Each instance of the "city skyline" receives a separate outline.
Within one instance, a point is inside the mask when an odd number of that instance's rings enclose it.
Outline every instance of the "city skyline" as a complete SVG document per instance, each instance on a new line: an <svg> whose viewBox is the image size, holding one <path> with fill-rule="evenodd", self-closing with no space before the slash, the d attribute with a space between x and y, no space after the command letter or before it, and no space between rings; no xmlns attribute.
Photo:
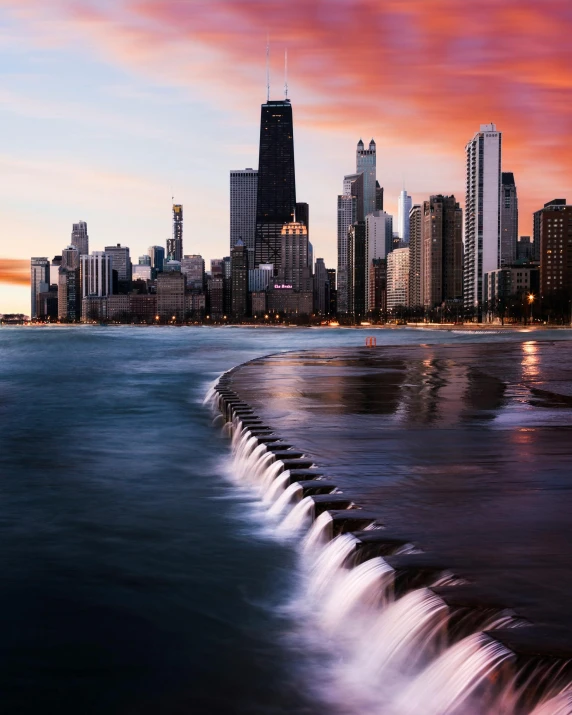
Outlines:
<svg viewBox="0 0 572 715"><path fill-rule="evenodd" d="M80 2L73 11L61 3L48 9L32 0L18 3L4 2L0 11L9 31L1 52L9 71L1 97L10 145L2 153L3 170L0 259L22 259L22 271L0 262L0 310L28 313L29 257L58 254L69 242L70 225L81 218L88 221L92 246L129 244L133 257L146 252L148 245L162 244L171 231L170 196L193 216L201 205L212 215L212 235L185 246L185 253L217 257L228 255L228 171L256 165L259 108L264 99L264 48L267 28L271 38L271 99L282 98L282 49L289 46L289 92L296 109L296 170L299 195L312 206L312 239L316 256L324 256L327 267L336 265L336 197L357 139L376 137L379 181L385 189L385 209L394 216L403 182L416 203L438 193L454 194L464 207L464 146L481 123L495 122L503 133L504 166L514 173L519 191L519 234L532 235L532 212L554 197L570 195L571 160L565 139L571 111L565 102L569 87L564 62L570 18L563 3L531 3L525 10L510 2L487 10L469 39L466 25L483 4L469 3L461 9L448 2L409 3L406 12L389 3L384 9L340 2L319 35L302 33L315 6L300 7L296 12L261 8L255 17L252 3L213 3L210 8L175 5L119 4L95 10ZM407 31L378 48L371 27L405 18ZM368 37L384 63L384 72L368 71ZM343 47L333 41L342 24L356 41ZM223 24L215 38L211 32L222 11L241 22ZM180 63L152 64L170 46ZM403 53L394 44L413 42L413 36L423 39ZM443 81L425 86L430 71ZM492 50L503 31L503 47ZM443 12L449 22L434 21Z"/></svg>

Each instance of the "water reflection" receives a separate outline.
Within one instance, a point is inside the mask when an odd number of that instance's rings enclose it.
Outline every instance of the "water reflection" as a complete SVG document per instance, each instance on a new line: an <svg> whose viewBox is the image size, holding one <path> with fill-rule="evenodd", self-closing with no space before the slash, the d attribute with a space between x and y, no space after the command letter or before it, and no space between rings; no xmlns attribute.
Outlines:
<svg viewBox="0 0 572 715"><path fill-rule="evenodd" d="M522 344L522 349L523 355L521 363L522 367L522 375L525 380L536 380L539 378L540 370L538 350L538 344L534 341L529 341Z"/></svg>

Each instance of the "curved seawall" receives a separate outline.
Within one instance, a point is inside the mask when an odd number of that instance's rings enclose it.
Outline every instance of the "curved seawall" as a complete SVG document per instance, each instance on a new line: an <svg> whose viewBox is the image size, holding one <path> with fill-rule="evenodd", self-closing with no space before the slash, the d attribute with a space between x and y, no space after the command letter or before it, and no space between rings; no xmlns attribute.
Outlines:
<svg viewBox="0 0 572 715"><path fill-rule="evenodd" d="M206 399L220 415L214 421L232 441L232 478L258 495L274 537L294 542L299 550L300 592L288 608L300 622L300 638L324 660L318 683L309 683L331 702L332 712L395 714L486 713L568 713L570 709L572 642L567 624L558 630L558 608L535 594L530 573L524 577L518 557L511 575L499 556L505 581L515 581L515 590L505 587L499 568L481 566L482 554L470 544L471 500L479 514L487 503L491 517L497 512L496 494L490 483L479 495L477 475L490 474L486 441L494 442L500 430L517 463L534 460L530 442L514 442L514 437L542 432L540 420L548 421L552 433L570 422L566 395L525 380L527 347L516 346L495 355L495 346L465 347L460 351L434 346L430 348L330 351L290 354L252 361L223 375ZM468 436L477 443L480 460L465 448L452 477L449 463L441 482L428 488L412 466L410 453L424 444L426 465L445 442L453 453ZM530 530L537 550L549 549L537 540L538 514L522 511L519 528ZM553 364L554 382L561 382L562 352L543 359L536 347L535 360ZM490 519L499 552L507 545L501 527ZM347 461L346 443L352 436L363 449ZM483 369L486 360L499 363L492 369ZM513 473L506 459L499 469ZM522 420L514 411L525 403ZM562 452L567 438L554 442ZM560 502L568 491L561 482ZM545 491L554 493L554 483L548 482ZM498 502L507 499L504 484ZM515 496L513 509L523 508ZM367 434L372 444L364 449ZM552 618L542 616L542 606Z"/></svg>

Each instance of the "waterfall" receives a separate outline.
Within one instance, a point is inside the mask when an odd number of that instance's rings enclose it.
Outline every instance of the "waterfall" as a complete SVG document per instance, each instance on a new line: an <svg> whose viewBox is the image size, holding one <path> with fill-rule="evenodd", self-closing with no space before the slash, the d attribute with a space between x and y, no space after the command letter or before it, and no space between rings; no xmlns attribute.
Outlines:
<svg viewBox="0 0 572 715"><path fill-rule="evenodd" d="M481 632L466 638L450 648L420 674L398 699L398 712L404 715L442 715L446 713L454 713L472 694L477 688L487 680L492 681L496 678L498 669L505 661L515 657L506 647Z"/></svg>
<svg viewBox="0 0 572 715"><path fill-rule="evenodd" d="M323 595L354 552L358 543L358 539L351 534L342 534L331 541L323 548L315 560L310 560L307 564L310 575L308 590L311 596L318 599Z"/></svg>
<svg viewBox="0 0 572 715"><path fill-rule="evenodd" d="M293 508L286 516L277 529L278 533L285 535L295 533L303 528L307 524L312 521L315 510L315 504L311 497L306 497Z"/></svg>
<svg viewBox="0 0 572 715"><path fill-rule="evenodd" d="M224 425L224 420L223 415L219 414L214 417L212 421L212 425L213 427L217 427L220 425Z"/></svg>
<svg viewBox="0 0 572 715"><path fill-rule="evenodd" d="M557 695L546 700L535 708L531 715L572 715L572 690L568 688Z"/></svg>
<svg viewBox="0 0 572 715"><path fill-rule="evenodd" d="M260 456L257 460L252 466L252 475L254 480L260 481L270 465L276 461L275 455L271 452L266 451L263 455Z"/></svg>
<svg viewBox="0 0 572 715"><path fill-rule="evenodd" d="M258 470L256 475L257 477L262 476L262 490L264 494L272 483L284 468L284 464L281 460L277 460L264 470L264 472L260 475L260 469Z"/></svg>
<svg viewBox="0 0 572 715"><path fill-rule="evenodd" d="M223 427L222 430L223 435L228 437L233 436L233 440L234 442L234 438L232 424L228 422L226 422Z"/></svg>
<svg viewBox="0 0 572 715"><path fill-rule="evenodd" d="M264 503L271 504L276 501L281 492L285 490L290 478L290 471L286 470L275 478L265 492L263 498Z"/></svg>
<svg viewBox="0 0 572 715"><path fill-rule="evenodd" d="M333 537L333 520L331 515L328 511L324 511L314 522L310 530L304 539L302 547L304 551L312 550L330 541Z"/></svg>
<svg viewBox="0 0 572 715"><path fill-rule="evenodd" d="M418 667L419 661L431 656L438 649L440 638L444 631L448 620L449 610L444 601L427 588L412 591L389 605L376 619L370 631L370 636L364 644L359 656L360 666L370 673L372 678L377 677L389 667L392 671L411 672Z"/></svg>
<svg viewBox="0 0 572 715"><path fill-rule="evenodd" d="M295 501L298 502L303 493L303 487L297 482L293 482L274 503L269 510L269 514L273 516L282 514L288 505ZM290 474L289 470L283 474L287 474L290 478Z"/></svg>

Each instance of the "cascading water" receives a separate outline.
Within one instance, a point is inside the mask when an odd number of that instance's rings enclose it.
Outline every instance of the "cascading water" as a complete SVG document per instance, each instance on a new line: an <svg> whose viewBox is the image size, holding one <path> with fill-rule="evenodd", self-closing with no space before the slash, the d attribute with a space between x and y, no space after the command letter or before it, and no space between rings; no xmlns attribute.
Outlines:
<svg viewBox="0 0 572 715"><path fill-rule="evenodd" d="M262 475L262 490L264 494L270 487L273 482L276 478L281 472L284 468L284 464L281 460L277 460L270 465L270 466L266 468Z"/></svg>
<svg viewBox="0 0 572 715"><path fill-rule="evenodd" d="M268 487L265 492L263 498L264 503L271 504L276 501L281 493L285 490L290 478L290 471L286 469L286 471L278 475Z"/></svg>
<svg viewBox="0 0 572 715"><path fill-rule="evenodd" d="M546 700L535 708L530 715L572 715L572 690L568 689L559 694Z"/></svg>
<svg viewBox="0 0 572 715"><path fill-rule="evenodd" d="M290 485L269 509L269 515L274 516L280 515L290 504L299 502L303 492L303 487L297 482ZM290 478L290 472L288 471L283 474L287 474Z"/></svg>
<svg viewBox="0 0 572 715"><path fill-rule="evenodd" d="M304 539L302 547L304 551L310 551L325 544L333 538L333 520L328 511L324 511L314 522L310 530Z"/></svg>
<svg viewBox="0 0 572 715"><path fill-rule="evenodd" d="M450 713L461 713L459 709L471 696L480 685L494 681L501 665L515 656L506 647L481 632L466 638L449 649L419 675L397 700L397 712L407 715L442 715Z"/></svg>
<svg viewBox="0 0 572 715"><path fill-rule="evenodd" d="M325 600L320 611L320 618L327 631L333 632L345 623L350 614L358 612L370 611L385 607L393 598L394 571L382 557L376 557L366 561L353 569L346 569L345 573L339 574Z"/></svg>
<svg viewBox="0 0 572 715"><path fill-rule="evenodd" d="M291 510L277 528L277 532L282 535L295 534L312 521L315 510L315 504L311 497L306 497Z"/></svg>
<svg viewBox="0 0 572 715"><path fill-rule="evenodd" d="M351 534L342 534L331 541L321 550L316 559L309 559L306 554L307 568L309 573L308 592L313 598L318 599L324 594L345 564L355 552L358 539Z"/></svg>

